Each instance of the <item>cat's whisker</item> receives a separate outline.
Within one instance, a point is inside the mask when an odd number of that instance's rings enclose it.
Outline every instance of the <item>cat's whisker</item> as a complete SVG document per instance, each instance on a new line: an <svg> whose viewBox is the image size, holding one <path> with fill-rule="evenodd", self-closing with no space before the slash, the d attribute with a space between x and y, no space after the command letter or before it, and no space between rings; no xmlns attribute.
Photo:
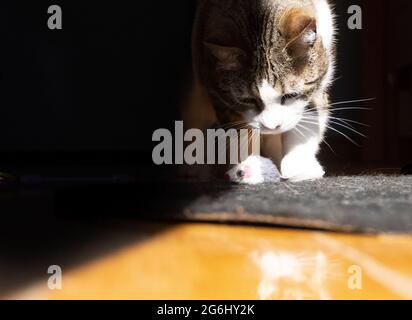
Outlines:
<svg viewBox="0 0 412 320"><path fill-rule="evenodd" d="M329 106L329 111L334 112L350 110L355 110L372 111L373 109L374 108L366 107L349 106L347 107L333 107L333 105L332 104L330 108ZM313 107L304 111L302 114L309 114L317 112L317 107ZM335 105L337 105L336 103Z"/></svg>
<svg viewBox="0 0 412 320"><path fill-rule="evenodd" d="M222 129L227 130L233 128L237 126L242 126L246 124L248 122L244 121L238 121L234 122L228 123L224 125L217 128L218 129Z"/></svg>
<svg viewBox="0 0 412 320"><path fill-rule="evenodd" d="M361 125L362 126L369 127L371 126L360 122L345 118L339 117L328 116L328 118L341 121L344 122L349 122L355 124ZM308 116L314 119L317 119L318 116L314 115L310 115ZM307 117L304 113L304 118ZM348 123L347 125L349 125Z"/></svg>
<svg viewBox="0 0 412 320"><path fill-rule="evenodd" d="M373 101L377 99L375 98L366 98L368 99L363 99L351 100L343 101L332 103L329 105L331 106L347 104L353 103L366 102Z"/></svg>
<svg viewBox="0 0 412 320"><path fill-rule="evenodd" d="M313 135L317 135L315 131L312 130L306 126L301 123L299 123L296 125L303 129L307 131L309 134ZM306 134L305 137L306 138L307 138Z"/></svg>
<svg viewBox="0 0 412 320"><path fill-rule="evenodd" d="M367 138L367 136L356 130L351 127L338 122L337 121L329 120L329 122L340 126L345 128L365 138Z"/></svg>
<svg viewBox="0 0 412 320"><path fill-rule="evenodd" d="M304 111L303 114L310 113L315 113L313 112L317 111L317 107L312 107L314 108L310 108Z"/></svg>
<svg viewBox="0 0 412 320"><path fill-rule="evenodd" d="M362 107L357 107L353 106L351 107L345 107L333 108L329 108L329 111L334 112L350 110L361 110L372 111L373 109L374 108ZM308 109L303 112L302 114L315 114L316 111L317 113L317 109L316 107L314 108Z"/></svg>
<svg viewBox="0 0 412 320"><path fill-rule="evenodd" d="M342 76L340 76L335 78L330 82L334 83L338 81L344 77Z"/></svg>
<svg viewBox="0 0 412 320"><path fill-rule="evenodd" d="M357 121L356 121L344 118L341 118L329 116L329 118L336 120L339 120L344 122L348 122L359 125L366 127L370 127L371 126Z"/></svg>
<svg viewBox="0 0 412 320"><path fill-rule="evenodd" d="M357 146L360 147L360 145L348 136L335 128L332 127L328 125L326 125L327 128L338 133L347 139L352 143ZM318 125L317 123L313 122L309 122L305 120L302 120L300 121L305 123Z"/></svg>
<svg viewBox="0 0 412 320"><path fill-rule="evenodd" d="M294 128L300 135L302 135L303 138L305 138L305 135L299 130L298 125Z"/></svg>
<svg viewBox="0 0 412 320"><path fill-rule="evenodd" d="M335 151L331 146L326 140L326 139L323 138L321 141L321 142L325 143L332 152L333 154L337 155L337 153Z"/></svg>
<svg viewBox="0 0 412 320"><path fill-rule="evenodd" d="M365 138L367 138L367 136L366 136L355 129L353 126L345 124L340 123L336 121L329 119L328 122L331 123L338 125L347 129ZM305 119L310 121L315 119L303 118L305 121Z"/></svg>
<svg viewBox="0 0 412 320"><path fill-rule="evenodd" d="M374 108L362 107L341 107L339 108L330 108L329 110L333 112L334 111L353 110L361 110L372 111L373 109Z"/></svg>
<svg viewBox="0 0 412 320"><path fill-rule="evenodd" d="M327 139L323 138L320 140L325 143L334 154L336 155L336 152L335 151L331 146L326 140ZM301 124L297 123L299 124L296 125L303 129L305 129L310 132L308 133L314 134L316 133L305 126Z"/></svg>
<svg viewBox="0 0 412 320"><path fill-rule="evenodd" d="M334 131L340 134L346 138L351 142L358 146L359 146L359 144L355 142L355 141L345 134L337 129L327 124L326 123L325 127ZM313 125L318 125L318 123L317 122L302 120L301 122Z"/></svg>
<svg viewBox="0 0 412 320"><path fill-rule="evenodd" d="M344 120L338 119L340 118L328 117L328 119L337 120L335 121L340 121L346 125L352 128L352 129L356 129L352 124L348 123ZM303 119L312 120L317 120L317 117L303 117Z"/></svg>

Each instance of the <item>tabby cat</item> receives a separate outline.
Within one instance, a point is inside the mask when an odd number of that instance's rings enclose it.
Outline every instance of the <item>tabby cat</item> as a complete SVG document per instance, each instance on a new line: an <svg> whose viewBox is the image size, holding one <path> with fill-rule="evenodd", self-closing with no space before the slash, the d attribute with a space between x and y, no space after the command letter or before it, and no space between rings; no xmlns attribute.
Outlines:
<svg viewBox="0 0 412 320"><path fill-rule="evenodd" d="M335 32L333 14L327 0L200 0L193 32L193 48L194 70L196 83L189 107L184 114L184 119L191 127L206 128L218 122L222 125L234 124L259 129L262 135L261 155L267 159L251 155L253 161L247 160L228 171L229 178L234 182L252 184L265 182L265 172L268 157L279 168L283 178L293 181L322 178L326 174L316 157L327 126L329 101L328 92L333 77L335 52L334 39Z"/></svg>

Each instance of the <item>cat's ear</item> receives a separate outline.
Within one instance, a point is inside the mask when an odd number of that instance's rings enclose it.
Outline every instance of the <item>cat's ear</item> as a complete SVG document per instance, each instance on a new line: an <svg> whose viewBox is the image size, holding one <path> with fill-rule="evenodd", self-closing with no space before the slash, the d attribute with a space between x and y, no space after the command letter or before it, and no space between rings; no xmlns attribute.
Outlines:
<svg viewBox="0 0 412 320"><path fill-rule="evenodd" d="M239 69L241 66L241 62L242 58L246 55L245 51L237 47L233 47L223 46L208 42L205 41L204 44L208 50L217 60L220 68L224 69L231 70Z"/></svg>
<svg viewBox="0 0 412 320"><path fill-rule="evenodd" d="M281 17L279 30L286 41L286 49L289 55L293 58L300 58L305 56L308 54L309 50L315 43L317 39L317 27L316 18L308 11L302 8L291 8Z"/></svg>

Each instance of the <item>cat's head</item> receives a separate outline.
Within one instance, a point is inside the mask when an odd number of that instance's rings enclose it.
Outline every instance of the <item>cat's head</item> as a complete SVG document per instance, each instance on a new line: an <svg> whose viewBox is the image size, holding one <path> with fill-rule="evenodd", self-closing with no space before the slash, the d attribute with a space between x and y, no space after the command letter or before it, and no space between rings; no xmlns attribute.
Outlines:
<svg viewBox="0 0 412 320"><path fill-rule="evenodd" d="M314 100L323 98L332 76L332 42L333 24L329 8L324 0L317 1L326 5L323 12L316 12L323 8L309 7L271 7L270 1L264 6L253 6L233 8L229 11L221 11L221 18L215 17L208 33L203 42L205 56L212 71L207 74L207 84L211 98L225 122L242 119L253 127L262 129L262 133L281 133L293 129L301 119L303 112L309 108L315 108Z"/></svg>

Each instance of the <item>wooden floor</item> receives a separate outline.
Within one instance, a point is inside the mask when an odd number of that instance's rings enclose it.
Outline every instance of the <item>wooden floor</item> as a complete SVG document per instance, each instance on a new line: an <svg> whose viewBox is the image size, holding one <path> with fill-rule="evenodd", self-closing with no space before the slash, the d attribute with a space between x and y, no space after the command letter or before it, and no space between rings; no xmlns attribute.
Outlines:
<svg viewBox="0 0 412 320"><path fill-rule="evenodd" d="M412 299L412 236L363 236L259 227L198 224L183 224L164 227L162 232L154 234L122 248L111 254L94 260L71 270L63 270L62 290L49 290L46 281L29 285L25 288L4 298L21 299ZM136 229L137 233L151 226L142 226Z"/></svg>

